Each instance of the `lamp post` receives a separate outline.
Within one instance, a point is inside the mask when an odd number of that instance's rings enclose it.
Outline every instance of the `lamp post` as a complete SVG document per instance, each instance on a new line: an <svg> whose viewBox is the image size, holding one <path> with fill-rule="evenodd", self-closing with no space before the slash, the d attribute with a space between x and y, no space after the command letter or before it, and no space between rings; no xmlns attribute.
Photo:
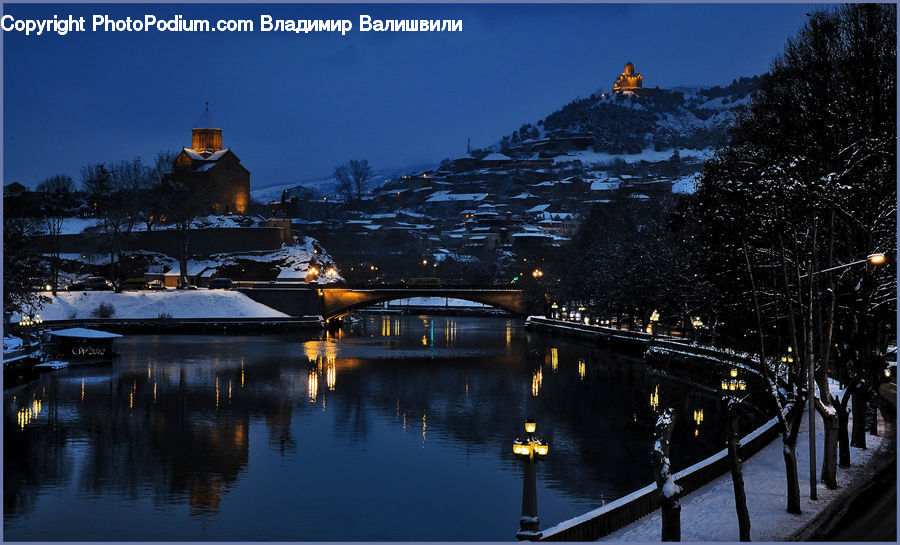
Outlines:
<svg viewBox="0 0 900 545"><path fill-rule="evenodd" d="M810 272L799 277L799 279L810 277L809 290L809 306L808 319L809 325L807 333L807 377L808 399L809 447L810 467L810 499L816 500L817 496L816 481L817 483L816 470L815 432L815 371L813 337L813 288L812 277L825 273L850 267L858 264L869 263L876 266L883 264L886 260L885 253L870 253L867 258L817 271L812 270L812 260L809 268Z"/></svg>
<svg viewBox="0 0 900 545"><path fill-rule="evenodd" d="M530 418L525 421L525 429L528 435L525 441L521 441L517 438L513 443L513 453L518 457L526 461L526 467L523 485L522 506L522 514L520 520L520 529L516 535L518 540L538 541L542 536L539 527L539 520L537 512L536 477L535 459L548 455L549 449L549 444L533 437L536 426L535 422Z"/></svg>
<svg viewBox="0 0 900 545"><path fill-rule="evenodd" d="M649 329L648 333L652 333L654 338L656 337L656 328L655 326L659 319L659 314L657 310L654 310L649 319L650 323Z"/></svg>

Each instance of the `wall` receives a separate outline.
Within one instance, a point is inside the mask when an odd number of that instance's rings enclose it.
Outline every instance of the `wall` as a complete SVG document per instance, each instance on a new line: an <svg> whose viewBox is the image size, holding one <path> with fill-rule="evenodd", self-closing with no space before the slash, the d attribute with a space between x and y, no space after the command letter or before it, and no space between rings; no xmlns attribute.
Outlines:
<svg viewBox="0 0 900 545"><path fill-rule="evenodd" d="M193 255L207 255L217 253L226 253L273 250L280 248L283 242L289 242L289 231L276 227L260 227L258 228L219 228L197 229L189 231L189 252ZM175 229L162 231L144 231L132 232L126 236L124 246L126 250L146 250L162 253L172 257L178 257L178 240L179 234ZM101 233L60 235L60 253L102 254L106 253L105 236ZM51 245L51 239L47 236L33 237L35 246L47 252Z"/></svg>

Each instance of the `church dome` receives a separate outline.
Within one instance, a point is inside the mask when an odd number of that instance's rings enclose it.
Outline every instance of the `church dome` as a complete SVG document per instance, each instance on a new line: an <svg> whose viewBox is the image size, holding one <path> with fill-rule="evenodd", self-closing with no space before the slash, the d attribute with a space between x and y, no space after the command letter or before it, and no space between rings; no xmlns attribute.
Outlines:
<svg viewBox="0 0 900 545"><path fill-rule="evenodd" d="M207 108L200 117L195 123L192 128L195 129L222 129L213 118L209 112L207 103Z"/></svg>

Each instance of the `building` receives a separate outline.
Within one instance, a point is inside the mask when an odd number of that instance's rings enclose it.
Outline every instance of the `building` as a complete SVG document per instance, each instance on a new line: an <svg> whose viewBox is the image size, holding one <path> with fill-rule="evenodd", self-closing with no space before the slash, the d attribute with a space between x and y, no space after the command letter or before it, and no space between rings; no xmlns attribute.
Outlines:
<svg viewBox="0 0 900 545"><path fill-rule="evenodd" d="M614 81L613 92L620 92L634 91L642 88L642 75L639 73L635 73L635 68L633 63L627 62L624 68L624 72Z"/></svg>
<svg viewBox="0 0 900 545"><path fill-rule="evenodd" d="M207 196L209 204L209 212L215 214L245 214L249 202L250 180L250 172L240 164L240 160L230 149L222 147L222 130L210 115L207 107L192 129L192 148L184 148L175 159L176 169L190 169L196 176L193 182L197 187L199 194Z"/></svg>

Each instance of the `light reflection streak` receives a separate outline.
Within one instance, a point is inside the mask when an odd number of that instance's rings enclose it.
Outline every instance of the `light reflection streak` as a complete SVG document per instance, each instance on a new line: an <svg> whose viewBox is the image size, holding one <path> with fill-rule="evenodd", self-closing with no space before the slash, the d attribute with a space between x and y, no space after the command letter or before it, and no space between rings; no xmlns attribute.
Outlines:
<svg viewBox="0 0 900 545"><path fill-rule="evenodd" d="M426 419L426 414L427 413L423 412L422 423L422 447L423 449L425 445L426 435L426 430L427 426Z"/></svg>
<svg viewBox="0 0 900 545"><path fill-rule="evenodd" d="M326 381L328 390L333 391L335 390L336 376L336 360L335 356L329 356L327 360L327 368Z"/></svg>
<svg viewBox="0 0 900 545"><path fill-rule="evenodd" d="M554 347L550 349L551 363L551 368L555 373L558 368L558 349Z"/></svg>
<svg viewBox="0 0 900 545"><path fill-rule="evenodd" d="M309 372L307 387L308 387L308 397L310 403L315 403L317 398L318 382L318 375L316 370L312 369Z"/></svg>
<svg viewBox="0 0 900 545"><path fill-rule="evenodd" d="M542 383L542 369L538 368L534 373L532 379L531 392L533 397L538 397Z"/></svg>

